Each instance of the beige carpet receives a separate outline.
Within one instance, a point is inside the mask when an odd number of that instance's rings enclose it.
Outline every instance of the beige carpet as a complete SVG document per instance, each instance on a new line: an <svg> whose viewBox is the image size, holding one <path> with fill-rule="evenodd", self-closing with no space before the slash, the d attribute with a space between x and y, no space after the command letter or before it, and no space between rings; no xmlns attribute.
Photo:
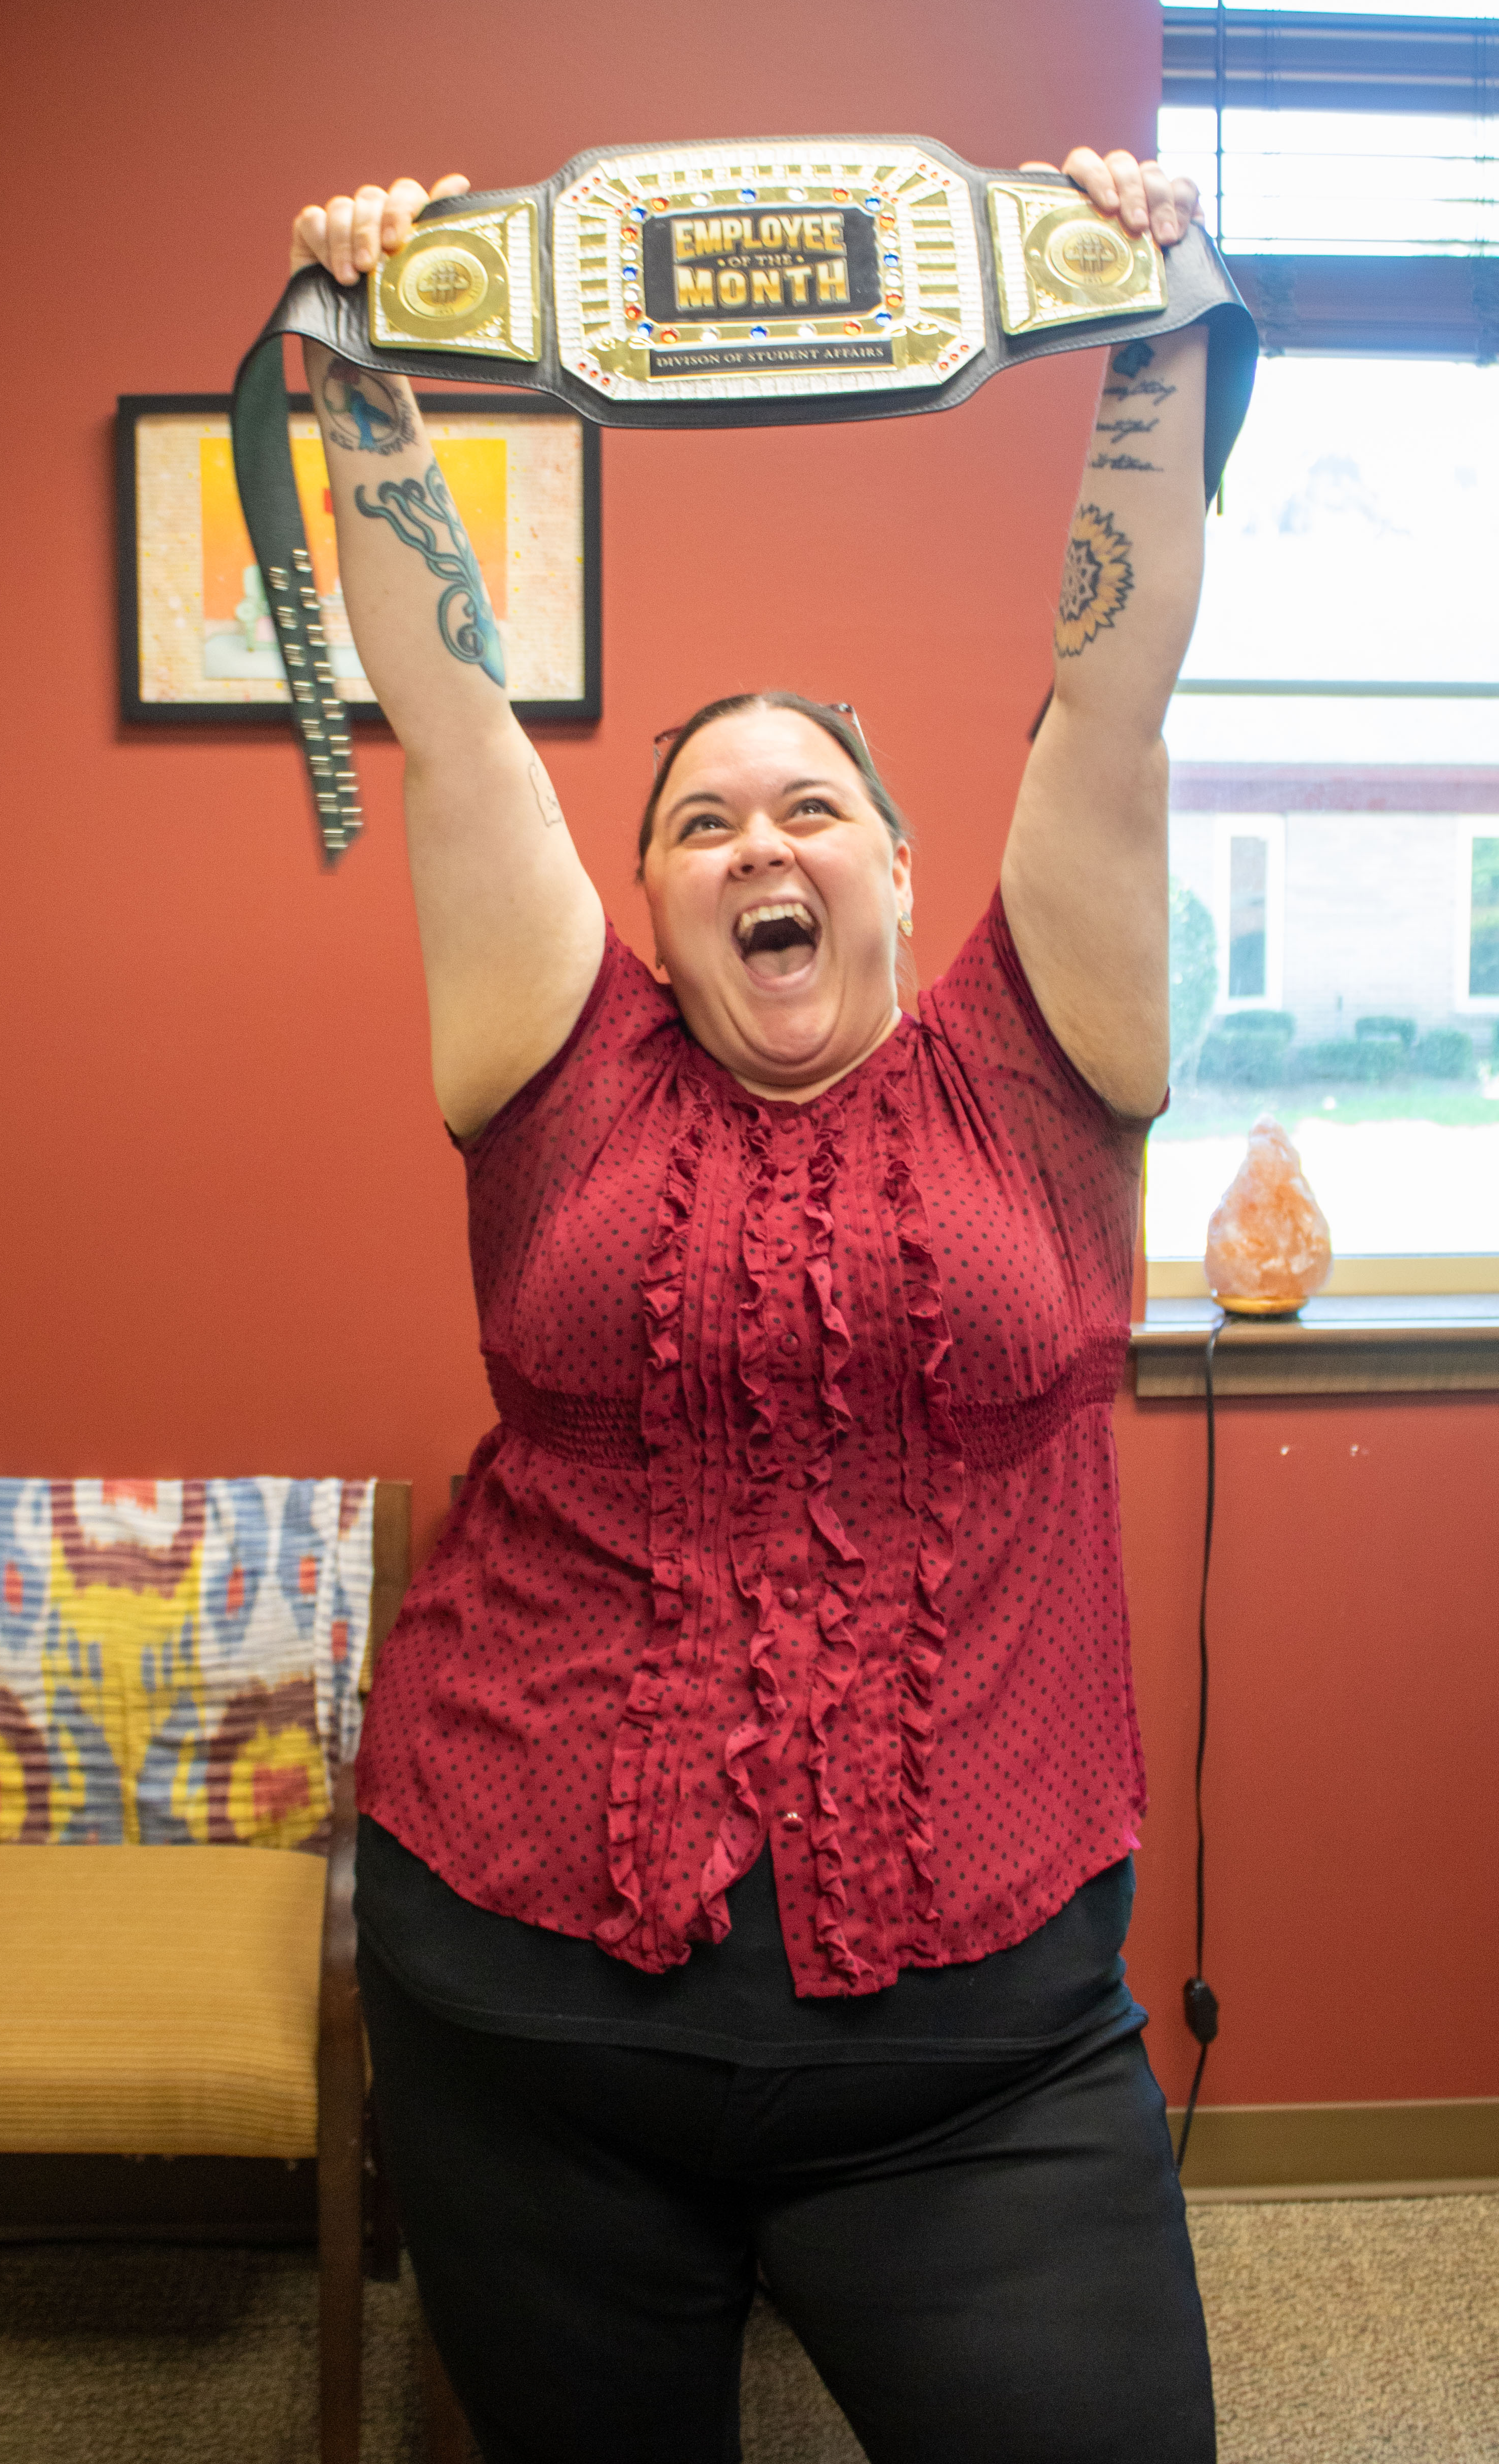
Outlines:
<svg viewBox="0 0 1499 2464"><path fill-rule="evenodd" d="M1221 2464L1499 2464L1499 2196L1194 2208L1191 2219L1214 2349L1222 2424ZM305 2254L95 2247L0 2249L0 2464L316 2464L316 2277ZM744 2464L861 2464L861 2452L787 2329L763 2308L752 2322L744 2388ZM368 2289L365 2464L421 2464L415 2305L409 2281Z"/></svg>
<svg viewBox="0 0 1499 2464"><path fill-rule="evenodd" d="M1223 2464L1495 2464L1499 2456L1499 2195L1193 2207L1191 2224L1214 2361Z"/></svg>

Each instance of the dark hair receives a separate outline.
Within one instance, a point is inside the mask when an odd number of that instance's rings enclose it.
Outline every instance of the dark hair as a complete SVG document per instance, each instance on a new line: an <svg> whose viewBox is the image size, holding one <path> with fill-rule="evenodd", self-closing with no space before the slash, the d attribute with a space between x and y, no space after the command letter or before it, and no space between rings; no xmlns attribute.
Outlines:
<svg viewBox="0 0 1499 2464"><path fill-rule="evenodd" d="M836 710L789 692L744 693L720 698L699 708L676 734L666 750L643 814L639 834L637 878L641 878L659 803L678 755L692 737L714 721L754 709L786 710L811 720L832 737L857 768L865 788L897 847L909 838L908 825L880 777L862 736L849 717Z"/></svg>

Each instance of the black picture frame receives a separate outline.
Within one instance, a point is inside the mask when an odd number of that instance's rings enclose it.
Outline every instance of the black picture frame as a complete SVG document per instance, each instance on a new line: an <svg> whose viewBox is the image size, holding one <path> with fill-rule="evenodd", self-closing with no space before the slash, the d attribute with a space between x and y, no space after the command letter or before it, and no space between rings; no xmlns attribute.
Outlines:
<svg viewBox="0 0 1499 2464"><path fill-rule="evenodd" d="M137 432L143 419L161 415L229 416L229 394L121 395L117 402L115 441L119 671L121 717L128 725L288 725L291 715L288 703L241 700L145 700L141 692L140 530L137 480ZM488 391L420 392L422 411L433 417L546 417L572 420L581 430L583 579L583 692L577 698L514 701L516 715L526 725L597 721L602 713L601 453L599 427L547 396ZM344 705L355 724L385 721L377 702L356 699ZM310 396L293 395L289 407L294 416L311 415Z"/></svg>

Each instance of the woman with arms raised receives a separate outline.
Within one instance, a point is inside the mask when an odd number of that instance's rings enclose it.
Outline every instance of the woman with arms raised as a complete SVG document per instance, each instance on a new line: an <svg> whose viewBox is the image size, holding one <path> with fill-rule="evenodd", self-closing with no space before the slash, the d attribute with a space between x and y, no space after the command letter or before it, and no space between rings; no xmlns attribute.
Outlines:
<svg viewBox="0 0 1499 2464"><path fill-rule="evenodd" d="M365 668L406 750L408 831L440 1104L466 1157L481 1339L499 1415L382 1658L361 1756L360 1957L383 2133L430 2325L488 2458L514 2464L718 2464L736 2455L739 2345L759 2269L876 2464L1207 2464L1214 2439L1205 2343L1168 2135L1121 1962L1143 1788L1129 1670L1109 1410L1124 1350L1141 1145L1167 1077L1164 710L1194 618L1201 556L1204 337L1196 329L1114 353L1066 558L1053 700L1027 766L993 907L913 1019L896 1006L894 959L913 907L912 850L854 723L788 693L734 696L668 737L640 837L642 875L667 990L615 938L504 691L501 646L469 551L405 385L307 351L327 449L347 604ZM351 282L403 241L425 192L405 181L303 212L293 254ZM1125 155L1076 152L1066 166L1103 209L1172 245L1196 193Z"/></svg>

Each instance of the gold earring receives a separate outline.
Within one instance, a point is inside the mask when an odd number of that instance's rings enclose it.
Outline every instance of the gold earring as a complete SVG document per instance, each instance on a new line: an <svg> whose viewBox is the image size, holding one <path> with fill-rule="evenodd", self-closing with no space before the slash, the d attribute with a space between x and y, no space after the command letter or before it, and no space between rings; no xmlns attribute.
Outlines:
<svg viewBox="0 0 1499 2464"><path fill-rule="evenodd" d="M898 930L904 937L911 938L914 934L914 925L911 913L907 911L900 913L897 919Z"/></svg>

